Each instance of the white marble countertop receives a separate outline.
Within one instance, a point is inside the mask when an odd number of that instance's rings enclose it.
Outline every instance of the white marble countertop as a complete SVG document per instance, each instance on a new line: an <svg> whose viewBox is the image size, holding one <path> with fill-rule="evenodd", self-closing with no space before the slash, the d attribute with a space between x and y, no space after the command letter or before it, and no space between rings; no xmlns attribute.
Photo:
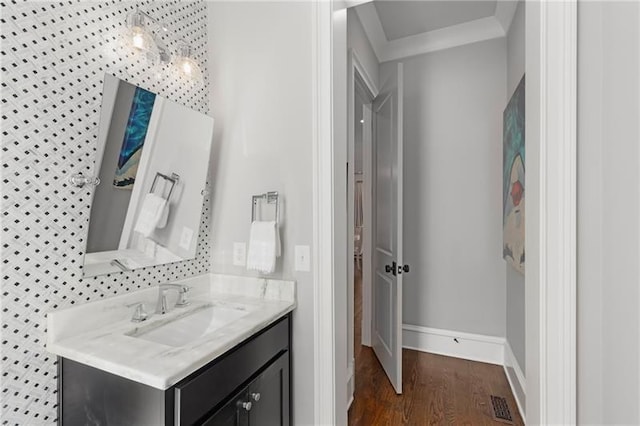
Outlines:
<svg viewBox="0 0 640 426"><path fill-rule="evenodd" d="M153 314L158 294L157 286L119 296L51 312L47 316L47 350L54 354L158 389L165 390L294 309L295 303L295 282L213 274L206 274L174 282L190 286L189 306L172 309L164 315ZM212 332L201 336L180 347L174 347L130 336L140 329L152 329L199 309L206 305L245 307L247 314ZM138 323L130 321L134 310L131 305L139 302L143 303L150 316L148 320ZM168 306L172 308L177 298L176 291L168 291Z"/></svg>

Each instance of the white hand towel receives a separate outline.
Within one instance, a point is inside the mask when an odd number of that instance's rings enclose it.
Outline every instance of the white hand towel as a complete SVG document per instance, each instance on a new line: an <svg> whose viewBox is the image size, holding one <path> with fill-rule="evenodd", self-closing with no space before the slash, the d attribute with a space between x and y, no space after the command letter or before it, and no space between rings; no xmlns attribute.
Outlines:
<svg viewBox="0 0 640 426"><path fill-rule="evenodd" d="M276 259L280 254L280 240L276 222L272 221L265 222L255 221L251 224L250 237L247 259L247 269L254 270L265 273L271 273L275 271Z"/></svg>
<svg viewBox="0 0 640 426"><path fill-rule="evenodd" d="M137 219L134 231L138 232L148 238L157 226L161 218L166 205L166 200L158 195L149 192L145 197Z"/></svg>
<svg viewBox="0 0 640 426"><path fill-rule="evenodd" d="M165 228L167 224L170 210L170 206L168 201L167 203L166 201L165 206L162 210L162 212L161 216L156 225L156 228L159 229Z"/></svg>

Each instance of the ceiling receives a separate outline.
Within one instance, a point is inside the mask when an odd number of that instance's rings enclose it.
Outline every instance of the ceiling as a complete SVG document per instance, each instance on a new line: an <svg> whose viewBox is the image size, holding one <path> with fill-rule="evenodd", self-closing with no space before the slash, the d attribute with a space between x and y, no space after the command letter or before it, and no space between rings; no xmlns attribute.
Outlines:
<svg viewBox="0 0 640 426"><path fill-rule="evenodd" d="M391 41L483 18L493 16L496 11L497 1L476 0L472 1L445 0L435 1L426 0L418 1L384 0L374 0L374 5L387 40Z"/></svg>
<svg viewBox="0 0 640 426"><path fill-rule="evenodd" d="M346 0L354 9L379 62L385 62L492 39L505 37L518 5L522 0Z"/></svg>

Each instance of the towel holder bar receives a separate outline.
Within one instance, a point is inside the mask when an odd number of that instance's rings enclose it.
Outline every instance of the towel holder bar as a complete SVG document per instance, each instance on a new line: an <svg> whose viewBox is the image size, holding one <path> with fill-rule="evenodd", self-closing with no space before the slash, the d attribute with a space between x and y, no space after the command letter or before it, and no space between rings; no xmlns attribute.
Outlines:
<svg viewBox="0 0 640 426"><path fill-rule="evenodd" d="M254 222L257 217L257 206L260 201L266 202L268 204L275 204L275 222L278 223L279 221L279 195L277 191L272 191L261 194L252 196L252 210L251 221Z"/></svg>
<svg viewBox="0 0 640 426"><path fill-rule="evenodd" d="M176 184L177 184L180 178L178 174L173 173L169 176L159 172L157 172L152 183L150 190L151 193L154 193L157 181L159 177L167 181L171 182L171 186L166 201L170 201L172 193Z"/></svg>

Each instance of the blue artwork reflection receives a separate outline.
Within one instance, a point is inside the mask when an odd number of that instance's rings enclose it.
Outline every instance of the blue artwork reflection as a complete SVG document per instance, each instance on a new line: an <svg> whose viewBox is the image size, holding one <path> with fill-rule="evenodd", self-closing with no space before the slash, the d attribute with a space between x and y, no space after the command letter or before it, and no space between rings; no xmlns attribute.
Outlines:
<svg viewBox="0 0 640 426"><path fill-rule="evenodd" d="M117 187L122 188L132 188L135 181L136 175L154 104L156 95L144 89L137 87L135 91L119 156L113 184Z"/></svg>

